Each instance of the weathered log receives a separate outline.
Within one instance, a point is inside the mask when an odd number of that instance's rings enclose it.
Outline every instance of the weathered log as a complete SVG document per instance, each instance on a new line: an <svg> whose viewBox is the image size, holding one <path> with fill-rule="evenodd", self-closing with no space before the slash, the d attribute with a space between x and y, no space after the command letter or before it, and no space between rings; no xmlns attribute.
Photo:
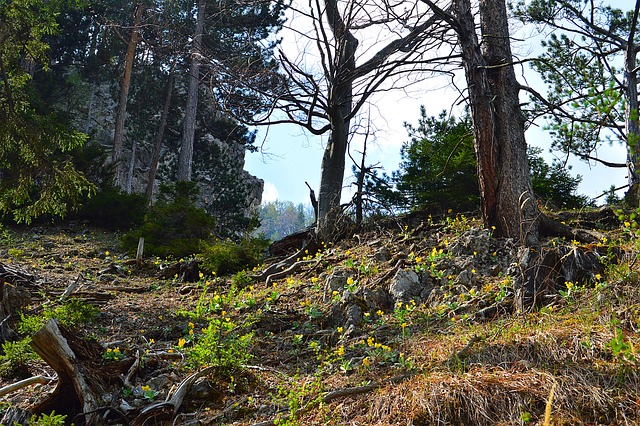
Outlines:
<svg viewBox="0 0 640 426"><path fill-rule="evenodd" d="M130 362L101 364L102 348L99 344L81 339L75 336L63 327L59 326L56 320L51 319L32 337L31 345L34 350L58 375L58 382L54 391L46 398L34 407L33 414L50 413L53 409L57 413L66 415L71 419L80 414L85 420L85 424L90 425L102 424L105 420L96 413L109 404L102 400L104 395L110 395L114 388L121 386L119 377L130 366Z"/></svg>

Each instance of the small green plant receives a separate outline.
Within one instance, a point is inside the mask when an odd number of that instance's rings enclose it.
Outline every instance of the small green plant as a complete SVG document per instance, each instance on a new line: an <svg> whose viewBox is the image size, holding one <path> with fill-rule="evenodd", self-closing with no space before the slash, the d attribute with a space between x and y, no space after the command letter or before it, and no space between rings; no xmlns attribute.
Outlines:
<svg viewBox="0 0 640 426"><path fill-rule="evenodd" d="M12 377L21 372L26 371L28 363L37 359L38 358L29 345L31 339L28 338L14 342L9 341L2 343L2 355L0 355L0 376L5 377Z"/></svg>
<svg viewBox="0 0 640 426"><path fill-rule="evenodd" d="M29 425L34 426L66 426L66 415L56 414L54 410L49 414L42 414L39 416L32 416L29 420Z"/></svg>
<svg viewBox="0 0 640 426"><path fill-rule="evenodd" d="M296 426L300 424L299 418L300 412L304 407L320 403L322 396L323 386L321 377L316 376L310 381L306 381L300 384L287 387L279 385L276 392L275 399L284 403L289 407L289 414L284 417L279 417L274 420L274 424L278 426ZM299 382L300 378L296 376L294 380Z"/></svg>
<svg viewBox="0 0 640 426"><path fill-rule="evenodd" d="M117 348L108 348L102 356L103 359L109 361L117 361L121 360L125 358L125 354L121 351L119 347L115 347Z"/></svg>
<svg viewBox="0 0 640 426"><path fill-rule="evenodd" d="M28 315L21 314L21 319L17 329L21 334L32 335L36 333L45 323L51 319L57 319L59 323L65 326L70 327L86 323L93 321L99 312L99 308L86 303L80 299L76 298L70 298L59 304L53 304L45 305L41 314L37 315Z"/></svg>
<svg viewBox="0 0 640 426"><path fill-rule="evenodd" d="M15 248L10 248L7 253L9 257L16 259L20 259L24 257L25 253L24 250Z"/></svg>
<svg viewBox="0 0 640 426"><path fill-rule="evenodd" d="M153 401L155 399L159 392L151 388L150 386L145 385L140 387L140 395L145 399L149 401Z"/></svg>

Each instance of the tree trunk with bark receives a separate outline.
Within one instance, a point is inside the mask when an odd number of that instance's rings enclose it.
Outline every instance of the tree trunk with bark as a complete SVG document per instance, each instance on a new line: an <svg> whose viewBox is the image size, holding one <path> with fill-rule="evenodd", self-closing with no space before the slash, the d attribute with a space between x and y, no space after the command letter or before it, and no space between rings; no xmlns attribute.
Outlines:
<svg viewBox="0 0 640 426"><path fill-rule="evenodd" d="M331 71L334 75L330 76L329 105L328 111L330 123L329 137L322 161L320 185L318 200L318 216L317 233L320 240L331 241L336 237L338 220L340 215L340 202L344 175L350 125L349 117L352 113L353 87L353 74L356 67L355 56L358 43L357 39L352 35L342 19L336 0L325 0L328 24L338 45L334 61L335 65Z"/></svg>
<svg viewBox="0 0 640 426"><path fill-rule="evenodd" d="M146 193L147 205L151 206L153 203L155 180L157 170L165 131L167 124L169 111L172 97L176 62L175 59L170 70L167 85L167 91L163 110L161 114L160 123L157 134L153 153L150 161Z"/></svg>
<svg viewBox="0 0 640 426"><path fill-rule="evenodd" d="M204 25L206 4L206 0L199 0L195 31L193 41L190 58L191 62L188 80L188 85L187 100L184 120L181 146L179 155L177 176L178 180L187 181L191 180L194 143L198 98L199 79L202 48L202 38L204 30Z"/></svg>
<svg viewBox="0 0 640 426"><path fill-rule="evenodd" d="M635 31L640 11L640 1L636 1L630 34L627 43L625 53L624 75L626 90L625 96L627 103L625 110L625 118L627 138L627 158L628 178L629 188L625 196L629 205L637 207L640 203L640 135L638 91L637 58L638 45L634 41L635 35Z"/></svg>
<svg viewBox="0 0 640 426"><path fill-rule="evenodd" d="M516 80L512 60L505 0L481 0L479 4L482 43L478 40L470 0L455 0L455 11L459 26L457 30L461 47L474 127L474 144L477 160L480 185L482 214L486 225L492 228L495 236L515 238L527 245L535 245L538 240L540 214L533 194L527 156L527 149L524 134L524 118L519 105L519 86Z"/></svg>
<svg viewBox="0 0 640 426"><path fill-rule="evenodd" d="M135 11L133 29L128 43L124 61L124 69L121 83L118 103L115 122L114 138L112 156L112 162L115 166L115 171L114 182L115 186L122 189L124 187L122 158L123 152L124 127L127 109L128 96L131 82L132 71L135 58L135 51L140 39L139 29L141 24L142 16L146 8L146 5L138 5Z"/></svg>

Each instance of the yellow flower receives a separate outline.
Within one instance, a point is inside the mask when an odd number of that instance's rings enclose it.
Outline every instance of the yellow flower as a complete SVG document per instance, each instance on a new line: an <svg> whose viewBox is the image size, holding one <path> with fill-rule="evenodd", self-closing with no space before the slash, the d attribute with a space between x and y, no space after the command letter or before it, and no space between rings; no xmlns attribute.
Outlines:
<svg viewBox="0 0 640 426"><path fill-rule="evenodd" d="M316 277L312 277L311 280L312 283L317 283L319 280L320 279Z"/></svg>
<svg viewBox="0 0 640 426"><path fill-rule="evenodd" d="M415 260L416 263L421 263L423 259L422 257L416 257Z"/></svg>
<svg viewBox="0 0 640 426"><path fill-rule="evenodd" d="M345 349L343 345L342 345L338 348L337 353L339 356L343 356L345 352Z"/></svg>
<svg viewBox="0 0 640 426"><path fill-rule="evenodd" d="M626 221L625 220L624 225L625 227L629 227L631 226L630 222Z"/></svg>
<svg viewBox="0 0 640 426"><path fill-rule="evenodd" d="M106 256L109 256L110 254L109 250L108 252L107 250L105 253Z"/></svg>
<svg viewBox="0 0 640 426"><path fill-rule="evenodd" d="M408 324L405 322L404 321L401 325L402 329L404 330L407 326Z"/></svg>
<svg viewBox="0 0 640 426"><path fill-rule="evenodd" d="M379 310L375 313L379 316L383 316L384 314L385 313L381 310Z"/></svg>
<svg viewBox="0 0 640 426"><path fill-rule="evenodd" d="M595 275L596 280L598 280L598 281L602 279L602 276L598 273L596 274Z"/></svg>
<svg viewBox="0 0 640 426"><path fill-rule="evenodd" d="M184 347L185 343L186 345L186 340L183 338L181 338L180 340L179 338L178 345L180 348Z"/></svg>
<svg viewBox="0 0 640 426"><path fill-rule="evenodd" d="M343 331L343 327L338 327L337 329L338 333L342 333Z"/></svg>
<svg viewBox="0 0 640 426"><path fill-rule="evenodd" d="M149 342L149 344L153 345L155 342L155 340L154 339L150 339Z"/></svg>
<svg viewBox="0 0 640 426"><path fill-rule="evenodd" d="M204 276L203 272L199 272L199 277L201 280Z"/></svg>
<svg viewBox="0 0 640 426"><path fill-rule="evenodd" d="M370 361L369 357L365 357L362 361L362 364L366 367L370 366Z"/></svg>
<svg viewBox="0 0 640 426"><path fill-rule="evenodd" d="M351 277L348 277L347 281L347 285L353 285L354 281L355 280Z"/></svg>
<svg viewBox="0 0 640 426"><path fill-rule="evenodd" d="M150 386L146 385L142 386L141 385L141 390L144 392L150 391L151 390Z"/></svg>

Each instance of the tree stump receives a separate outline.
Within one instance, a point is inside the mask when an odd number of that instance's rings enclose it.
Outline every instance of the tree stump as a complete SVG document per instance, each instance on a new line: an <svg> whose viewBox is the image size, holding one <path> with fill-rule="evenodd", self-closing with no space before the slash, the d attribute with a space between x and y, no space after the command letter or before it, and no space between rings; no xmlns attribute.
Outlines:
<svg viewBox="0 0 640 426"><path fill-rule="evenodd" d="M52 319L45 324L32 338L31 346L34 350L58 375L58 382L54 391L46 398L34 407L33 414L49 413L54 410L59 414L65 414L77 425L82 424L91 425L106 424L109 409L110 401L104 401L105 397L111 395L115 389L122 386L120 376L131 366L132 360L102 364L103 349L99 344L78 338L64 328L59 326L56 320Z"/></svg>

